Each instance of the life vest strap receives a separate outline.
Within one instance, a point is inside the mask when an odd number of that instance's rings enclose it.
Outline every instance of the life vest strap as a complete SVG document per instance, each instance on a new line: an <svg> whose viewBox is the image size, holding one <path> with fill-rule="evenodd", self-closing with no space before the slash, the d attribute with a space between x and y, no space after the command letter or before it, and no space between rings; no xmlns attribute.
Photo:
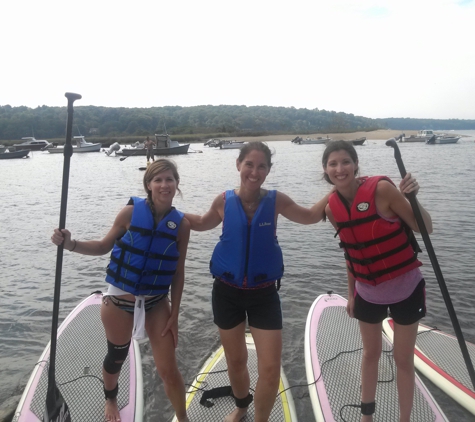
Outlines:
<svg viewBox="0 0 475 422"><path fill-rule="evenodd" d="M365 242L355 243L340 242L339 244L340 248L359 250L384 242L396 237L404 231L404 227L401 225L399 229L387 235L371 240Z"/></svg>
<svg viewBox="0 0 475 422"><path fill-rule="evenodd" d="M352 220L341 222L336 222L337 226L340 230L343 228L349 228L366 223L374 221L381 218L378 214L374 214L367 217Z"/></svg>
<svg viewBox="0 0 475 422"><path fill-rule="evenodd" d="M160 254L148 251L145 251L124 243L122 240L116 241L116 245L121 248L121 249L140 256L144 256L151 259L169 261L178 261L179 257ZM117 263L117 261L113 261Z"/></svg>
<svg viewBox="0 0 475 422"><path fill-rule="evenodd" d="M131 287L138 290L158 290L156 291L164 290L168 291L170 285L166 284L153 284L135 283L121 276L108 268L105 272L112 277L113 277L116 283L122 283Z"/></svg>
<svg viewBox="0 0 475 422"><path fill-rule="evenodd" d="M177 240L177 237L168 233L158 230L153 229L149 229L141 227L134 226L130 226L129 231L135 232L139 233L142 237L149 236L168 238L169 239L175 241Z"/></svg>
<svg viewBox="0 0 475 422"><path fill-rule="evenodd" d="M411 264L417 260L417 256L415 255L407 260L401 263L391 267L375 272L367 274L359 273L355 271L352 265L348 267L353 276L358 279L364 279L370 281L372 281L382 276L400 269Z"/></svg>
<svg viewBox="0 0 475 422"><path fill-rule="evenodd" d="M407 238L406 242L397 247L386 252L369 258L360 259L352 257L345 250L345 256L346 260L350 261L357 264L365 266L372 264L380 260L385 259L389 257L402 251L409 246L411 242Z"/></svg>

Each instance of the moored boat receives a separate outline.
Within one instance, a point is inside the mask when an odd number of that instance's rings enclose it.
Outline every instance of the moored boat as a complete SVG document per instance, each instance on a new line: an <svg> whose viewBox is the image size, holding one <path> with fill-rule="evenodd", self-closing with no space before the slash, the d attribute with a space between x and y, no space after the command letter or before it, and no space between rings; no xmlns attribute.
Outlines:
<svg viewBox="0 0 475 422"><path fill-rule="evenodd" d="M0 153L0 159L7 159L22 158L27 157L30 151L30 150L25 149L27 150L21 150L9 152L4 152Z"/></svg>
<svg viewBox="0 0 475 422"><path fill-rule="evenodd" d="M450 144L457 143L460 138L461 137L453 136L442 135L438 136L435 135L425 142L430 145L435 144Z"/></svg>
<svg viewBox="0 0 475 422"><path fill-rule="evenodd" d="M82 136L75 136L73 138L76 142L76 146L73 146L73 153L99 152L101 148L102 144L100 143L92 143L86 142L85 137L81 135ZM64 146L59 146L52 148L48 148L48 152L53 153L64 153Z"/></svg>
<svg viewBox="0 0 475 422"><path fill-rule="evenodd" d="M153 151L154 151L154 155L170 155L187 154L190 144L179 144L178 142L171 139L168 134L155 134L156 142L156 146ZM121 150L116 152L116 155L129 156L135 155L140 156L144 156L147 154L147 150L142 144L137 147L122 148Z"/></svg>
<svg viewBox="0 0 475 422"><path fill-rule="evenodd" d="M243 141L234 141L230 140L228 141L221 141L220 145L219 143L219 148L222 149L239 149L243 147L246 143Z"/></svg>
<svg viewBox="0 0 475 422"><path fill-rule="evenodd" d="M350 143L351 141L353 145L363 145L366 140L366 137L362 137L354 140L350 140Z"/></svg>
<svg viewBox="0 0 475 422"><path fill-rule="evenodd" d="M308 137L304 139L300 138L302 137L298 137L291 141L293 142L300 145L311 144L325 144L328 142L332 141L332 139L328 137L324 138L322 137L318 137L314 139Z"/></svg>
<svg viewBox="0 0 475 422"><path fill-rule="evenodd" d="M37 140L33 137L22 137L24 138L20 138L25 141L24 142L17 144L11 145L13 146L9 149L13 151L14 150L16 151L23 150L38 151L53 147L53 144L45 140Z"/></svg>
<svg viewBox="0 0 475 422"><path fill-rule="evenodd" d="M425 142L427 141L434 136L436 136L433 130L421 130L419 131L418 131L417 135L410 135L409 137L403 136L401 140L401 142Z"/></svg>

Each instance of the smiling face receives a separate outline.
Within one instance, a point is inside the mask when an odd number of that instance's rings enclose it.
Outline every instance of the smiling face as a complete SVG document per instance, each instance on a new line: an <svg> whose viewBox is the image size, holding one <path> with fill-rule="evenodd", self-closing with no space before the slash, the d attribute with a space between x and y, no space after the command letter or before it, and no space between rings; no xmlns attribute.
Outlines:
<svg viewBox="0 0 475 422"><path fill-rule="evenodd" d="M334 151L329 154L324 170L325 173L328 177L329 181L338 188L347 187L354 183L358 168L358 162L353 161L353 159L347 151L343 149Z"/></svg>
<svg viewBox="0 0 475 422"><path fill-rule="evenodd" d="M156 174L155 174L151 180L147 185L148 191L150 190L153 201L156 202L171 203L176 193L178 186L179 182L175 178L173 174L172 170L165 170L161 172Z"/></svg>
<svg viewBox="0 0 475 422"><path fill-rule="evenodd" d="M246 154L242 161L237 160L236 163L237 168L240 173L241 181L241 187L244 187L249 190L254 190L259 189L264 182L270 170L270 166L268 164L268 159L264 152L255 149Z"/></svg>

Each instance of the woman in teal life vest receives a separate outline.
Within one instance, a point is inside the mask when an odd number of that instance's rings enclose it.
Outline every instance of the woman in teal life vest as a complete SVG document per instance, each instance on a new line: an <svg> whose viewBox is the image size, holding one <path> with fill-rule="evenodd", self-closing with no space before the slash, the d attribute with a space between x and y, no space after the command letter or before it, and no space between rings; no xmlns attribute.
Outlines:
<svg viewBox="0 0 475 422"><path fill-rule="evenodd" d="M249 392L250 382L247 364L247 350L245 342L246 318L256 346L258 361L258 381L254 392L255 422L267 422L277 395L280 377L282 342L282 315L277 286L283 274L282 252L276 238L276 225L279 214L292 221L302 224L313 224L322 220L328 195L309 209L299 206L288 196L280 192L261 188L271 168L271 152L266 144L261 142L250 142L242 147L236 164L240 177L240 185L238 189L226 191L215 198L209 210L203 216L185 214L191 225L192 230L203 231L213 229L223 222L223 231L212 255L209 269L214 277L212 296L214 322L218 327L228 366L228 372L237 408L226 417L225 421L238 421L243 418L253 398Z"/></svg>
<svg viewBox="0 0 475 422"><path fill-rule="evenodd" d="M421 262L417 260L417 246L414 242L412 230L419 231L410 203L403 195L412 192L417 193L419 189L417 181L408 173L397 189L390 179L384 176L357 177L359 163L356 151L351 142L337 141L329 144L323 154L322 161L325 179L337 189L331 194L326 209L326 214L339 234L347 265L348 287L348 298L347 311L350 317L358 318L363 345L361 403L362 422L372 421L375 409L376 389L378 374L378 364L382 348L382 322L387 316L389 307L394 323L394 358L397 368L397 385L399 400L400 422L409 422L413 403L415 378L414 369L414 349L419 320L425 315L425 282L419 269ZM427 230L432 233L431 217L423 207L419 205Z"/></svg>
<svg viewBox="0 0 475 422"><path fill-rule="evenodd" d="M149 338L157 370L164 383L165 390L180 422L187 421L184 382L178 369L175 354L178 338L178 319L185 275L184 267L190 232L190 224L182 213L172 206L173 199L179 188L179 177L175 163L165 159L159 159L149 166L144 175L143 184L147 195L146 199L133 197L117 215L112 227L102 240L79 241L71 239L71 233L67 230L55 230L51 240L57 245L63 243L65 249L86 255L104 255L112 250L111 259L106 272L106 280L109 284L109 291L104 295L101 316L107 337L108 351L103 364L104 391L106 400L105 409L105 421L120 421L120 416L117 404L118 382L122 364L127 356L132 337L138 339L143 338L145 330Z"/></svg>

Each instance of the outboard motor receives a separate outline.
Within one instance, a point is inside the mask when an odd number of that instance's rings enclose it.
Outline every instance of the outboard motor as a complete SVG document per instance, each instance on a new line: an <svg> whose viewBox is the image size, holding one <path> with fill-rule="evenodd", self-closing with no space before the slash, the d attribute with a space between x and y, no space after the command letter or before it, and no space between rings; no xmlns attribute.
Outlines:
<svg viewBox="0 0 475 422"><path fill-rule="evenodd" d="M115 152L120 150L120 144L116 142L112 144L107 151L105 151L108 156L110 156L112 152Z"/></svg>

